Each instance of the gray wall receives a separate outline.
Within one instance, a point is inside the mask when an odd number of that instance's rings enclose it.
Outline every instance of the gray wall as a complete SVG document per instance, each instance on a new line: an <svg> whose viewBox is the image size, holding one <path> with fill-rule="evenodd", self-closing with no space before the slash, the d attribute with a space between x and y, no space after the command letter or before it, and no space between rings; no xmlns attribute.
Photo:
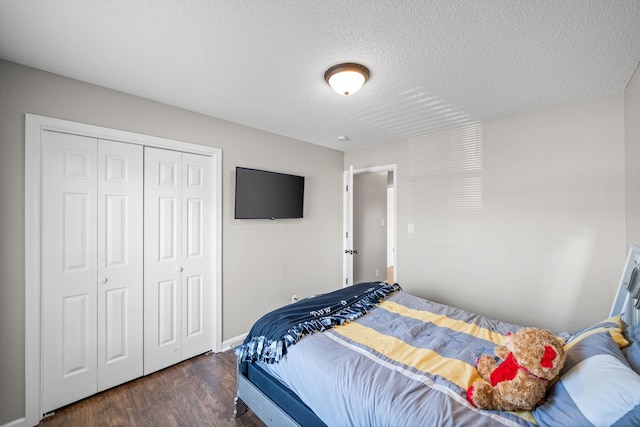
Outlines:
<svg viewBox="0 0 640 427"><path fill-rule="evenodd" d="M2 360L0 367L0 426L24 416L24 175L24 113L30 113L217 147L223 149L223 339L228 340L247 332L254 321L267 311L289 302L293 292L301 297L337 288L341 285L342 179L343 153L246 127L0 60L0 174L2 185L2 204L0 244L0 269L2 276L0 287L0 340ZM240 221L233 219L234 170L237 165L305 175L306 183L304 220Z"/></svg>
<svg viewBox="0 0 640 427"><path fill-rule="evenodd" d="M345 154L345 167L363 168L392 163L398 164L398 281L408 292L511 322L560 330L575 329L607 317L628 249L625 237L625 162L624 95L596 99L410 139ZM408 233L408 224L414 224L414 233ZM636 232L629 240L640 241Z"/></svg>
<svg viewBox="0 0 640 427"><path fill-rule="evenodd" d="M626 163L625 174L626 206L626 246L633 244L640 245L640 64L626 87L624 100L625 104L625 159Z"/></svg>

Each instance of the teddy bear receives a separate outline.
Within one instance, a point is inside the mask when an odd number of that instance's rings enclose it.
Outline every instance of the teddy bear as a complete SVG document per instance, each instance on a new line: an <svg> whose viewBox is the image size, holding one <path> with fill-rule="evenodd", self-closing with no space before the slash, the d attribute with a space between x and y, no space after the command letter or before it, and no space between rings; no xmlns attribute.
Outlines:
<svg viewBox="0 0 640 427"><path fill-rule="evenodd" d="M492 356L485 354L481 355L476 364L477 372L488 382L477 380L467 389L467 398L471 404L480 409L490 409L510 411L532 410L543 401L549 381L553 380L559 373L565 363L566 355L563 344L550 331L536 328L523 328L514 334L508 333L506 337L506 345L495 347L494 354L503 361L499 364Z"/></svg>

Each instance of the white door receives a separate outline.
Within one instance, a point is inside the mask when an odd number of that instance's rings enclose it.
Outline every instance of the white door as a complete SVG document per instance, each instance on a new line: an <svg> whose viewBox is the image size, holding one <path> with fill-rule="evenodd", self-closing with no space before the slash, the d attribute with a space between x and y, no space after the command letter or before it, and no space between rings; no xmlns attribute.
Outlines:
<svg viewBox="0 0 640 427"><path fill-rule="evenodd" d="M105 389L135 378L142 374L142 166L142 148L138 146L61 133L45 131L43 135L42 176L43 195L42 218L42 321L43 410L47 412Z"/></svg>
<svg viewBox="0 0 640 427"><path fill-rule="evenodd" d="M397 198L396 185L397 169L396 165L386 165L354 170L352 165L344 174L343 219L343 286L354 285L354 277L355 265L362 249L357 247L358 240L356 223L369 213L365 212L361 213L360 217L354 216L354 196L359 190L354 183L354 175L369 173L392 173L393 179L390 187L392 196L388 198L386 229L387 233L386 248L384 248L384 243L380 244L380 251L386 251L392 255L387 263L393 270L389 279L386 272L378 271L378 276L375 276L375 267L373 277L368 275L364 278L355 277L355 281L359 280L388 280L393 282L397 281L398 274L396 249L397 245ZM378 270L383 268L381 263Z"/></svg>
<svg viewBox="0 0 640 427"><path fill-rule="evenodd" d="M98 287L98 392L143 375L143 226L143 146L100 140L98 147Z"/></svg>
<svg viewBox="0 0 640 427"><path fill-rule="evenodd" d="M145 151L145 227L145 231L144 360L145 375L207 351L213 348L212 298L213 260L212 234L211 177L212 170L210 157L147 147Z"/></svg>
<svg viewBox="0 0 640 427"><path fill-rule="evenodd" d="M344 171L344 195L343 199L344 211L344 216L343 220L344 224L343 241L343 286L349 286L354 284L353 279L353 166L350 166L348 171Z"/></svg>
<svg viewBox="0 0 640 427"><path fill-rule="evenodd" d="M47 412L95 393L97 389L97 222L97 139L52 132L44 132L42 148L42 183L43 190L42 213L42 326L43 412Z"/></svg>
<svg viewBox="0 0 640 427"><path fill-rule="evenodd" d="M213 311L212 307L213 295L213 220L213 209L211 197L212 191L212 158L207 156L183 153L182 158L182 208L183 212L182 235L182 269L183 284L182 295L182 360L201 354L213 348Z"/></svg>

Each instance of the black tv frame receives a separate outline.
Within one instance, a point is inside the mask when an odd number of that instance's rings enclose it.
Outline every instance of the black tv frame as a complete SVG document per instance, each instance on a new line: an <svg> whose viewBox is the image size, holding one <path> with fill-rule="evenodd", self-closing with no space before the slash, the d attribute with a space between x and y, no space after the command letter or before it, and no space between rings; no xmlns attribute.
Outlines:
<svg viewBox="0 0 640 427"><path fill-rule="evenodd" d="M237 166L236 170L234 219L296 219L303 218L304 210L305 176Z"/></svg>

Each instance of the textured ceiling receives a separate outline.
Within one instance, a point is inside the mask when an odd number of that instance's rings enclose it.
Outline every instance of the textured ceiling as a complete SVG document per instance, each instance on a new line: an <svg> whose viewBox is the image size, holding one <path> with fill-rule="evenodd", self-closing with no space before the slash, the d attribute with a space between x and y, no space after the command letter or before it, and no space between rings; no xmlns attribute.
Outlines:
<svg viewBox="0 0 640 427"><path fill-rule="evenodd" d="M622 93L640 60L640 0L434 0L430 1L368 0L91 0L0 0L0 58L297 139L345 151L481 120L489 120L602 96ZM371 78L360 91L346 98L335 93L322 80L325 69L341 62L360 62L371 69ZM340 134L348 137L348 141L337 141Z"/></svg>

